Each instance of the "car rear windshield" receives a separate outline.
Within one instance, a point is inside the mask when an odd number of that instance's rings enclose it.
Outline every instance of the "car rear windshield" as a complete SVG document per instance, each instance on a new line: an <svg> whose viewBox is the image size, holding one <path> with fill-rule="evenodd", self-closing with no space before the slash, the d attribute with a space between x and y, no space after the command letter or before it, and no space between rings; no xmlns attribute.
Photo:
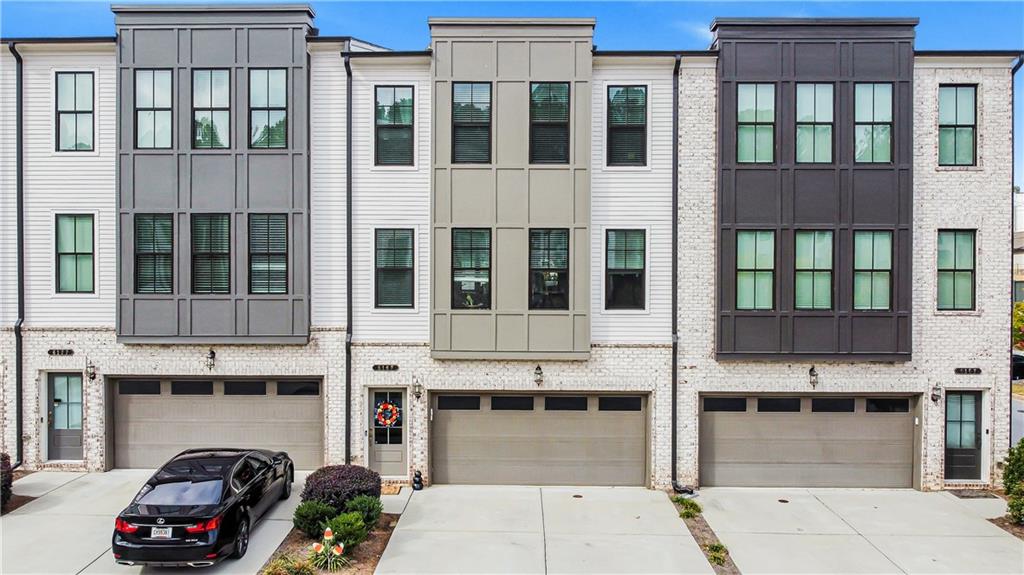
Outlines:
<svg viewBox="0 0 1024 575"><path fill-rule="evenodd" d="M220 502L223 485L223 480L217 479L171 482L154 485L139 498L138 503L149 505L186 506L191 505L212 505Z"/></svg>

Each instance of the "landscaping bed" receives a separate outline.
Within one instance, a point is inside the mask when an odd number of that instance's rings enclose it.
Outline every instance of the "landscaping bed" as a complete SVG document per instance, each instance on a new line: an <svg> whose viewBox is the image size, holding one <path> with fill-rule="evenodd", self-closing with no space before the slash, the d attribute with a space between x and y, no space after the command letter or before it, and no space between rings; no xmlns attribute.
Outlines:
<svg viewBox="0 0 1024 575"><path fill-rule="evenodd" d="M351 563L347 566L336 572L345 575L372 575L390 539L400 515L390 514L382 514L377 526L372 529L366 540L355 548L349 556ZM293 528L264 567L264 568L280 555L287 554L297 557L304 557L308 554L312 543L302 532L297 529ZM313 573L329 573L328 571L314 570Z"/></svg>
<svg viewBox="0 0 1024 575"><path fill-rule="evenodd" d="M728 550L701 515L702 509L695 499L672 496L670 498L687 527L717 575L740 575L740 572L729 554Z"/></svg>

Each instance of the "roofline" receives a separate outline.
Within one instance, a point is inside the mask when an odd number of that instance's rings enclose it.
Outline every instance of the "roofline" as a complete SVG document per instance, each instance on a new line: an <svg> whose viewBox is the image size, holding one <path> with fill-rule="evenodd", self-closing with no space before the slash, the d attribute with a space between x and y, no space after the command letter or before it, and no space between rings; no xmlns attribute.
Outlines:
<svg viewBox="0 0 1024 575"><path fill-rule="evenodd" d="M596 23L596 18L534 18L512 17L505 18L447 17L429 17L428 26L440 25L445 26L478 26L485 25L508 26L520 25L539 26L585 26L594 27Z"/></svg>
<svg viewBox="0 0 1024 575"><path fill-rule="evenodd" d="M343 42L357 42L385 50L389 50L388 48L359 38L347 35L324 36L311 34L306 37L307 43L320 43Z"/></svg>
<svg viewBox="0 0 1024 575"><path fill-rule="evenodd" d="M966 57L1024 57L1024 50L915 50L914 57L955 57L959 56Z"/></svg>
<svg viewBox="0 0 1024 575"><path fill-rule="evenodd" d="M702 56L717 57L719 53L718 50L602 50L594 49L591 54L595 57L665 57L669 58L677 56L688 57L698 57Z"/></svg>
<svg viewBox="0 0 1024 575"><path fill-rule="evenodd" d="M93 36L91 37L12 37L8 38L0 37L0 43L37 44L63 44L86 43L115 43L117 40L117 36Z"/></svg>
<svg viewBox="0 0 1024 575"><path fill-rule="evenodd" d="M372 51L354 51L342 52L342 56L348 56L354 58L371 58L394 57L428 57L432 55L432 50L424 50L420 51L380 51L376 52Z"/></svg>
<svg viewBox="0 0 1024 575"><path fill-rule="evenodd" d="M862 17L844 18L715 18L710 25L710 30L714 31L720 26L724 25L729 26L830 26L916 26L919 22L919 18L866 18Z"/></svg>
<svg viewBox="0 0 1024 575"><path fill-rule="evenodd" d="M287 12L304 11L311 17L315 17L315 12L309 4L302 3L262 4L187 3L185 4L112 4L110 8L113 13L186 12Z"/></svg>

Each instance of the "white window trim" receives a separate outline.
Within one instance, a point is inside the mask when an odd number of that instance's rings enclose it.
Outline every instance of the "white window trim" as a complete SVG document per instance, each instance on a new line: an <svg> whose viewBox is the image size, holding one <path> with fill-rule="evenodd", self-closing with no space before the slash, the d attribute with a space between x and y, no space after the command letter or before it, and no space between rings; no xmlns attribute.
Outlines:
<svg viewBox="0 0 1024 575"><path fill-rule="evenodd" d="M419 170L419 129L421 94L420 82L397 79L393 81L372 81L368 92L369 104L369 156L369 172L409 172ZM376 90L377 86L412 86L414 99L413 110L412 140L413 144L413 163L409 166L380 166L376 164Z"/></svg>
<svg viewBox="0 0 1024 575"><path fill-rule="evenodd" d="M50 101L49 114L50 137L49 148L51 157L96 157L100 155L101 149L99 134L100 119L101 119L99 100L100 69L96 67L62 67L51 67L49 71L50 79ZM88 72L93 74L93 151L61 151L57 149L57 140L59 133L59 129L57 117L57 96L56 77L58 72L62 73L81 72Z"/></svg>
<svg viewBox="0 0 1024 575"><path fill-rule="evenodd" d="M599 313L603 315L642 316L651 315L650 299L651 295L651 227L647 225L604 225L599 227L601 251L599 255L601 259L600 268L601 272L600 286ZM645 231L644 292L644 309L610 309L606 308L607 270L607 230L641 230Z"/></svg>
<svg viewBox="0 0 1024 575"><path fill-rule="evenodd" d="M653 137L652 112L654 107L653 103L654 99L653 80L621 79L603 81L601 88L601 109L599 113L602 145L600 152L601 156L600 164L602 171L615 172L653 172L652 159ZM646 103L646 166L614 166L608 164L608 151L609 147L608 128L608 89L612 86L645 86L647 94Z"/></svg>
<svg viewBox="0 0 1024 575"><path fill-rule="evenodd" d="M101 290L98 265L101 258L99 242L100 212L94 209L86 209L78 210L70 209L50 210L49 215L51 228L49 248L51 297L65 299L75 299L94 300L101 298ZM93 221L93 293L86 293L62 292L58 291L57 271L57 232L56 219L58 215L92 215Z"/></svg>
<svg viewBox="0 0 1024 575"><path fill-rule="evenodd" d="M420 226L416 224L397 223L393 225L375 225L370 228L369 243L370 247L369 266L370 272L368 306L371 314L392 315L416 315L420 313L420 262L421 258L420 241ZM388 229L412 229L413 236L413 306L409 308L380 308L376 306L376 247L375 243L377 230L384 230Z"/></svg>

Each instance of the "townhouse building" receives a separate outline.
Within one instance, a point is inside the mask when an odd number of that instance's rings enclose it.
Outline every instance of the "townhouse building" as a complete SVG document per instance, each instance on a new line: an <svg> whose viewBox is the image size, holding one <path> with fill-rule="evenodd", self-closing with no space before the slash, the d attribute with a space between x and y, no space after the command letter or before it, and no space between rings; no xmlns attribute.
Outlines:
<svg viewBox="0 0 1024 575"><path fill-rule="evenodd" d="M713 46L703 51L603 51L593 45L593 18L430 19L430 45L421 51L393 51L352 37L320 36L308 5L114 6L115 37L8 40L0 65L0 337L4 447L29 468L105 469L156 466L181 449L212 444L285 448L301 468L349 462L372 467L387 480L498 484L845 486L939 488L997 484L1009 440L1009 339L1011 290L1012 78L1022 59L1018 52L928 52L914 48L915 19L718 19Z"/></svg>

